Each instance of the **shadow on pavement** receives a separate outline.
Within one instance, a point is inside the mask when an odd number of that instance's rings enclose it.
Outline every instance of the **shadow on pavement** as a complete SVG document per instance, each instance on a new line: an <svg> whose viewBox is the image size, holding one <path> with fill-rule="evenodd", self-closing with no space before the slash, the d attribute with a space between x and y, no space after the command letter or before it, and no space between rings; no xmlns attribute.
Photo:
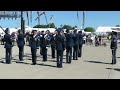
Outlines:
<svg viewBox="0 0 120 90"><path fill-rule="evenodd" d="M37 64L35 65L47 66L51 67L55 67L57 66L45 64ZM17 62L15 63L23 64L32 65L32 63L21 62Z"/></svg>
<svg viewBox="0 0 120 90"><path fill-rule="evenodd" d="M87 62L93 63L104 64L110 64L112 63L108 63L97 61L84 61Z"/></svg>
<svg viewBox="0 0 120 90"><path fill-rule="evenodd" d="M2 61L0 61L0 63L6 64L6 62Z"/></svg>
<svg viewBox="0 0 120 90"><path fill-rule="evenodd" d="M38 64L36 65L47 66L51 67L55 67L57 66L45 64Z"/></svg>
<svg viewBox="0 0 120 90"><path fill-rule="evenodd" d="M55 60L46 60L49 62L58 62ZM65 63L67 62L63 62L61 63Z"/></svg>
<svg viewBox="0 0 120 90"><path fill-rule="evenodd" d="M0 60L5 60L5 58L0 58Z"/></svg>
<svg viewBox="0 0 120 90"><path fill-rule="evenodd" d="M116 71L120 71L120 69L116 68L105 68L108 69L112 69Z"/></svg>

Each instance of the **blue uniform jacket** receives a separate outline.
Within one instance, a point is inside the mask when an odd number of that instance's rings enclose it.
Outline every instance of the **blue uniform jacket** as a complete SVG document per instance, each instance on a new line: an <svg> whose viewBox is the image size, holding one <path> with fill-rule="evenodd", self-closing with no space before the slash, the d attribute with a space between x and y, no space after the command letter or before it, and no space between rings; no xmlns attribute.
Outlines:
<svg viewBox="0 0 120 90"><path fill-rule="evenodd" d="M64 36L59 34L60 35L56 35L55 38L56 46L56 50L65 50L65 46L66 48L65 44L65 40Z"/></svg>
<svg viewBox="0 0 120 90"><path fill-rule="evenodd" d="M37 49L37 35L34 37L33 33L31 36L30 34L30 47L34 49Z"/></svg>
<svg viewBox="0 0 120 90"><path fill-rule="evenodd" d="M51 46L55 46L56 44L55 43L55 39L54 34L50 35L51 38L50 41Z"/></svg>
<svg viewBox="0 0 120 90"><path fill-rule="evenodd" d="M23 34L19 34L17 37L17 42L18 46L24 46L25 44L24 36L25 37Z"/></svg>
<svg viewBox="0 0 120 90"><path fill-rule="evenodd" d="M12 46L12 38L10 34L5 34L4 37L5 43L6 41L4 48L12 48L13 44Z"/></svg>
<svg viewBox="0 0 120 90"><path fill-rule="evenodd" d="M5 44L4 48L12 48L13 47L12 42L12 36L9 34L5 34L4 36Z"/></svg>
<svg viewBox="0 0 120 90"><path fill-rule="evenodd" d="M82 45L83 43L83 35L81 34L79 34L79 45Z"/></svg>
<svg viewBox="0 0 120 90"><path fill-rule="evenodd" d="M41 34L40 37L40 47L47 47L47 41L45 37L45 34Z"/></svg>
<svg viewBox="0 0 120 90"><path fill-rule="evenodd" d="M74 45L74 39L73 41L74 37L73 34L67 34L65 35L66 37L66 48L68 46L69 47L73 47Z"/></svg>
<svg viewBox="0 0 120 90"><path fill-rule="evenodd" d="M113 49L117 49L117 36L113 35L111 42L110 48Z"/></svg>
<svg viewBox="0 0 120 90"><path fill-rule="evenodd" d="M74 46L78 46L79 44L79 34L74 34L73 41L74 39Z"/></svg>

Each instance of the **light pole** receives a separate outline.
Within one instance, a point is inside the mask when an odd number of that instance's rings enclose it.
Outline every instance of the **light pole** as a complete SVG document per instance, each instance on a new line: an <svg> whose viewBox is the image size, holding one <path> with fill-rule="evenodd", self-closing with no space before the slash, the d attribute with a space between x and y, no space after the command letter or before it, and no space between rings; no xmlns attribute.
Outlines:
<svg viewBox="0 0 120 90"><path fill-rule="evenodd" d="M23 11L21 11L21 29L23 33L24 35L25 33L25 21L23 17Z"/></svg>
<svg viewBox="0 0 120 90"><path fill-rule="evenodd" d="M85 12L83 10L83 25L82 29L84 30L85 20Z"/></svg>

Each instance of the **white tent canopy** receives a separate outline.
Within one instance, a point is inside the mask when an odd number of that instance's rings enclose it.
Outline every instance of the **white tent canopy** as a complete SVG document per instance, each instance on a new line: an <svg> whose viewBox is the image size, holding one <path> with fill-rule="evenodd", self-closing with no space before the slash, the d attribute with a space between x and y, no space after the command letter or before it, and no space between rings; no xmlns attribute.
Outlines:
<svg viewBox="0 0 120 90"><path fill-rule="evenodd" d="M107 35L109 34L107 33L114 31L119 33L120 31L120 27L113 27L105 26L103 27L101 26L97 28L95 33L98 35L104 35L102 34Z"/></svg>
<svg viewBox="0 0 120 90"><path fill-rule="evenodd" d="M101 27L101 26L96 29L96 33L105 33L114 31L119 32L120 31L120 27L111 27L107 26Z"/></svg>
<svg viewBox="0 0 120 90"><path fill-rule="evenodd" d="M96 30L97 33L101 33L112 32L112 31L111 27L98 27Z"/></svg>
<svg viewBox="0 0 120 90"><path fill-rule="evenodd" d="M25 32L31 32L33 30L41 31L45 31L50 30L48 31L53 32L57 29L53 28L34 28L26 26L25 28ZM21 28L9 28L10 30L10 35L12 32L16 32ZM5 32L0 28L0 34ZM7 28L2 28L5 30Z"/></svg>

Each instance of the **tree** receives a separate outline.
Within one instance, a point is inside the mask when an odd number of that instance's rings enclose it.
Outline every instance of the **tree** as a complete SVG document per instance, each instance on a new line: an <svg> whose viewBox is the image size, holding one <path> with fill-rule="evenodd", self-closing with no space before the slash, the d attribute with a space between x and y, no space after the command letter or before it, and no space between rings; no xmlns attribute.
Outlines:
<svg viewBox="0 0 120 90"><path fill-rule="evenodd" d="M71 28L73 29L78 28L76 27L78 26L74 26L74 27Z"/></svg>
<svg viewBox="0 0 120 90"><path fill-rule="evenodd" d="M55 28L55 24L53 23L48 23L50 24L46 26L50 28Z"/></svg>
<svg viewBox="0 0 120 90"><path fill-rule="evenodd" d="M37 25L32 28L47 28L47 25Z"/></svg>
<svg viewBox="0 0 120 90"><path fill-rule="evenodd" d="M64 24L63 29L67 29L71 30L72 28L73 27L69 25L65 25Z"/></svg>
<svg viewBox="0 0 120 90"><path fill-rule="evenodd" d="M120 25L116 25L115 27L120 27Z"/></svg>
<svg viewBox="0 0 120 90"><path fill-rule="evenodd" d="M92 27L87 27L83 30L86 32L95 32L95 29Z"/></svg>
<svg viewBox="0 0 120 90"><path fill-rule="evenodd" d="M53 23L51 23L47 25L37 25L32 28L55 28L55 24Z"/></svg>

